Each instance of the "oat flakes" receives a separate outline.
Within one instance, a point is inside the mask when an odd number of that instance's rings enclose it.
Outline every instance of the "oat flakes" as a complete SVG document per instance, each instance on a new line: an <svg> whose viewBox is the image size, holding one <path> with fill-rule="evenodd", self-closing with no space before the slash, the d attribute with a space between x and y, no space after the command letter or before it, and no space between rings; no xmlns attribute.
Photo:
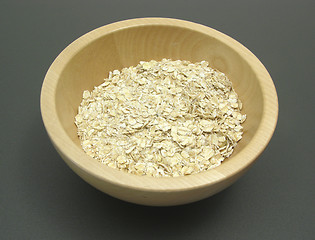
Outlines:
<svg viewBox="0 0 315 240"><path fill-rule="evenodd" d="M87 154L108 166L139 175L148 175L156 177L182 176L192 174L210 169L220 165L223 160L231 155L238 141L242 138L243 130L242 124L247 117L241 113L242 104L226 75L209 67L208 62L204 61L193 63L186 61L164 59L160 61L141 62L136 66L112 71L100 86L95 87L93 91L84 91L82 100L75 121L82 147Z"/></svg>

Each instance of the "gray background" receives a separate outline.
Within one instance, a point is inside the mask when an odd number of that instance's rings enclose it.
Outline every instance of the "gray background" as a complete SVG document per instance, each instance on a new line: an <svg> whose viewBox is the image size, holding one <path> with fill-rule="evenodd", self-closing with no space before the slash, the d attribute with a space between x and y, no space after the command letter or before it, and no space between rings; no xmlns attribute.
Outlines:
<svg viewBox="0 0 315 240"><path fill-rule="evenodd" d="M162 1L118 1L47 1L34 0L30 1L0 1L0 96L1 122L0 143L0 239L207 239L314 239L315 232L314 121L314 61L314 1L224 1ZM69 43L90 30L118 20L146 16L162 16L184 19L210 26L231 36L249 48L264 64L272 76L278 93L280 108L278 125L273 138L265 151L249 172L230 188L210 198L191 204L177 207L161 208L144 207L117 200L102 193L85 183L66 166L54 149L47 136L41 119L39 106L40 88L46 72L54 59Z"/></svg>

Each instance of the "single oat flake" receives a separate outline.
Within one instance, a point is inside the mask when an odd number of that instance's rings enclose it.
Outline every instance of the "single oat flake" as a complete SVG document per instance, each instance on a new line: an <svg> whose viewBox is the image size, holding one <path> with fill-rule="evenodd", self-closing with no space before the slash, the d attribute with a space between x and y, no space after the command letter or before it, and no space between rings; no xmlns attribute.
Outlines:
<svg viewBox="0 0 315 240"><path fill-rule="evenodd" d="M82 147L88 155L109 166L137 175L147 175L157 177L172 177L188 175L208 170L220 165L223 160L231 155L238 141L242 138L243 130L242 124L247 117L241 113L242 104L233 88L232 84L225 74L211 68L206 61L194 63L186 61L164 59L160 61L141 62L136 66L112 71L100 86L95 87L93 91L84 91L82 100L75 121Z"/></svg>

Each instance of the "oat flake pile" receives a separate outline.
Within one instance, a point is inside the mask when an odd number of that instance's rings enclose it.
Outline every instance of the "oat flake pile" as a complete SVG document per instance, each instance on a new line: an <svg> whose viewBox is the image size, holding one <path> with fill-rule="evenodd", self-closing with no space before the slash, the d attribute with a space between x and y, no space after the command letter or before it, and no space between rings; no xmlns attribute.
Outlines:
<svg viewBox="0 0 315 240"><path fill-rule="evenodd" d="M242 124L247 116L241 114L242 105L229 80L224 74L209 67L206 61L199 62L194 64L188 61L163 59L162 61L141 62L136 66L112 71L100 86L94 88L93 92L85 91L75 121L82 147L87 154L108 166L139 175L148 175L156 177L172 176L172 177L192 174L219 166L223 160L231 155L236 144L242 137Z"/></svg>

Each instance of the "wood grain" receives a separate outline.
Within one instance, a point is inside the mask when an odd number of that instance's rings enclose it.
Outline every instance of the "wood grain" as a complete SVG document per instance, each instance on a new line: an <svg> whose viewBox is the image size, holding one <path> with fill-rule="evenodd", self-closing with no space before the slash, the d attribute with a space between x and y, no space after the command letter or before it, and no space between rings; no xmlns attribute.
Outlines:
<svg viewBox="0 0 315 240"><path fill-rule="evenodd" d="M275 129L278 115L278 103L276 91L272 79L263 65L251 52L242 45L228 36L208 27L198 24L181 20L162 18L144 18L122 21L99 28L84 35L69 45L55 60L47 72L43 83L41 95L41 107L42 117L49 136L56 149L64 160L76 173L93 186L110 195L126 201L145 205L164 206L184 204L202 199L217 193L230 185L242 176L263 151L269 142ZM243 103L243 112L247 114L247 119L244 125L244 136L236 148L232 156L224 161L221 166L208 171L189 176L172 178L157 178L133 175L102 165L84 153L81 148L74 123L74 118L81 99L83 90L87 89L91 90L94 86L99 85L108 74L112 70L135 65L141 60L160 60L164 58L194 61L208 60L211 67L218 69L228 75Z"/></svg>

